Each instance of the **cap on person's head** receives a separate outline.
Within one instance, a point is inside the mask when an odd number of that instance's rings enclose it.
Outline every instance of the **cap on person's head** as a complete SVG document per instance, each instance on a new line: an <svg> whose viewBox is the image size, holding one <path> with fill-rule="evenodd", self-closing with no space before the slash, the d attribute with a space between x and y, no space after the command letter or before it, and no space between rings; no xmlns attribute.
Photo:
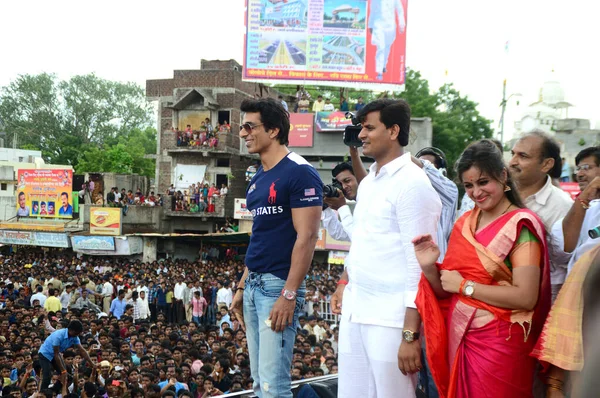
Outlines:
<svg viewBox="0 0 600 398"><path fill-rule="evenodd" d="M111 363L109 361L105 360L104 360L100 362L100 367L111 367Z"/></svg>
<svg viewBox="0 0 600 398"><path fill-rule="evenodd" d="M73 320L69 322L68 327L69 330L79 334L80 333L83 331L83 327L82 323L78 320Z"/></svg>

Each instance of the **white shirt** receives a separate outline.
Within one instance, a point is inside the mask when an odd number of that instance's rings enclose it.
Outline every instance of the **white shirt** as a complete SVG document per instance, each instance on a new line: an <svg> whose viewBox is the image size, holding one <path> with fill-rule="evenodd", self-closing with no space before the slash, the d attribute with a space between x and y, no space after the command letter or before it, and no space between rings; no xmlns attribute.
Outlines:
<svg viewBox="0 0 600 398"><path fill-rule="evenodd" d="M344 205L336 211L330 208L325 209L322 213L322 218L323 226L334 239L341 241L351 241L352 237L353 217L349 205ZM341 223L338 218L338 214L341 219Z"/></svg>
<svg viewBox="0 0 600 398"><path fill-rule="evenodd" d="M228 307L231 305L233 297L231 289L230 289L223 287L217 291L217 303L226 303Z"/></svg>
<svg viewBox="0 0 600 398"><path fill-rule="evenodd" d="M437 240L440 251L440 256L438 261L442 262L446 253L449 239L454 223L456 216L458 197L458 189L455 183L454 183L446 177L427 160L420 160L423 164L423 169L432 186L438 194L442 204L442 210L438 224L437 233ZM347 241L351 241L353 225L353 216L348 205L339 208L338 212L341 219L341 224L332 208L323 211L323 225L332 237L338 240Z"/></svg>
<svg viewBox="0 0 600 398"><path fill-rule="evenodd" d="M323 108L324 111L334 111L335 109L334 105L331 103L328 104L326 103Z"/></svg>
<svg viewBox="0 0 600 398"><path fill-rule="evenodd" d="M32 294L30 301L30 305L33 305L33 303L35 300L39 300L39 304L43 307L47 298L43 293L37 293L33 295Z"/></svg>
<svg viewBox="0 0 600 398"><path fill-rule="evenodd" d="M406 307L414 308L421 270L415 255L412 239L421 234L431 234L436 240L437 226L442 207L440 199L423 170L412 162L410 152L383 166L376 175L377 163L371 166L369 175L359 184L350 252L346 260L349 282L345 290L342 315L352 322L390 327L403 328Z"/></svg>
<svg viewBox="0 0 600 398"><path fill-rule="evenodd" d="M114 293L114 289L111 283L109 282L105 282L102 289L102 296L107 297L112 297L113 293Z"/></svg>
<svg viewBox="0 0 600 398"><path fill-rule="evenodd" d="M68 293L65 291L67 290L63 291L60 297L60 301L63 308L63 309L67 309L70 303L73 293Z"/></svg>
<svg viewBox="0 0 600 398"><path fill-rule="evenodd" d="M550 177L547 175L547 180L543 188L536 193L525 199L525 203L526 207L536 213L541 219L544 224L546 231L550 232L554 224L560 219L564 218L573 204L573 200L571 199L569 194L554 186ZM558 262L553 260L560 260L551 258L551 284L563 284L565 280L567 272L567 261ZM549 235L550 241L553 235Z"/></svg>
<svg viewBox="0 0 600 398"><path fill-rule="evenodd" d="M593 239L589 237L588 231L595 228L600 225L600 200L595 200L590 202L590 207L587 211L583 222L576 248L573 252L569 253L564 251L564 233L562 224L563 220L562 218L555 223L552 228L551 257L555 259L558 263L568 263L567 275L570 273L574 265L581 256L599 244L600 244L600 239Z"/></svg>
<svg viewBox="0 0 600 398"><path fill-rule="evenodd" d="M183 295L186 284L182 283L177 283L174 288L174 298L178 300L183 300Z"/></svg>
<svg viewBox="0 0 600 398"><path fill-rule="evenodd" d="M142 319L146 319L150 317L150 313L149 306L147 298L147 294L144 299L140 298L138 298L139 310L139 318Z"/></svg>

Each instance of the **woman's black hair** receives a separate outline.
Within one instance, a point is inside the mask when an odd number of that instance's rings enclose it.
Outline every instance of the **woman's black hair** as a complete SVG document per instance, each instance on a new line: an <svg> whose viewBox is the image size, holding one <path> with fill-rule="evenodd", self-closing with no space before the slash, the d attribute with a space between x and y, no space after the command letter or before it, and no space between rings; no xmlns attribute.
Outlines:
<svg viewBox="0 0 600 398"><path fill-rule="evenodd" d="M472 167L478 168L482 174L485 174L499 182L503 183L511 189L505 192L506 196L512 204L520 208L526 208L519 195L515 184L504 162L502 154L494 142L488 139L483 139L469 145L462 154L455 166L455 170L461 183L463 182L462 178L463 174ZM507 181L502 181L502 172L506 170Z"/></svg>

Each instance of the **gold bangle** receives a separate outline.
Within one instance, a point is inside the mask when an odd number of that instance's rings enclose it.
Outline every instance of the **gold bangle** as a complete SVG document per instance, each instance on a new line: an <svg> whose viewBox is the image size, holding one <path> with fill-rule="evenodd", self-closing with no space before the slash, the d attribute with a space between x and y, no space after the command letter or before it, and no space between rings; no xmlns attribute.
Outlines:
<svg viewBox="0 0 600 398"><path fill-rule="evenodd" d="M548 390L549 389L553 389L559 391L563 391L562 385L555 384L549 383L547 385Z"/></svg>

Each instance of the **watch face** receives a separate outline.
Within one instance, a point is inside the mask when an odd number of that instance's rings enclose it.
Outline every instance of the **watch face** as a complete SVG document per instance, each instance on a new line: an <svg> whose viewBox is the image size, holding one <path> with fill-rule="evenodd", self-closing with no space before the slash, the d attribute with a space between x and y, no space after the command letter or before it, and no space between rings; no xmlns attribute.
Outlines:
<svg viewBox="0 0 600 398"><path fill-rule="evenodd" d="M474 287L472 286L467 286L465 289L465 295L467 296L471 296L474 292Z"/></svg>
<svg viewBox="0 0 600 398"><path fill-rule="evenodd" d="M414 339L413 333L409 331L403 331L403 336L404 340L408 342L412 342Z"/></svg>

